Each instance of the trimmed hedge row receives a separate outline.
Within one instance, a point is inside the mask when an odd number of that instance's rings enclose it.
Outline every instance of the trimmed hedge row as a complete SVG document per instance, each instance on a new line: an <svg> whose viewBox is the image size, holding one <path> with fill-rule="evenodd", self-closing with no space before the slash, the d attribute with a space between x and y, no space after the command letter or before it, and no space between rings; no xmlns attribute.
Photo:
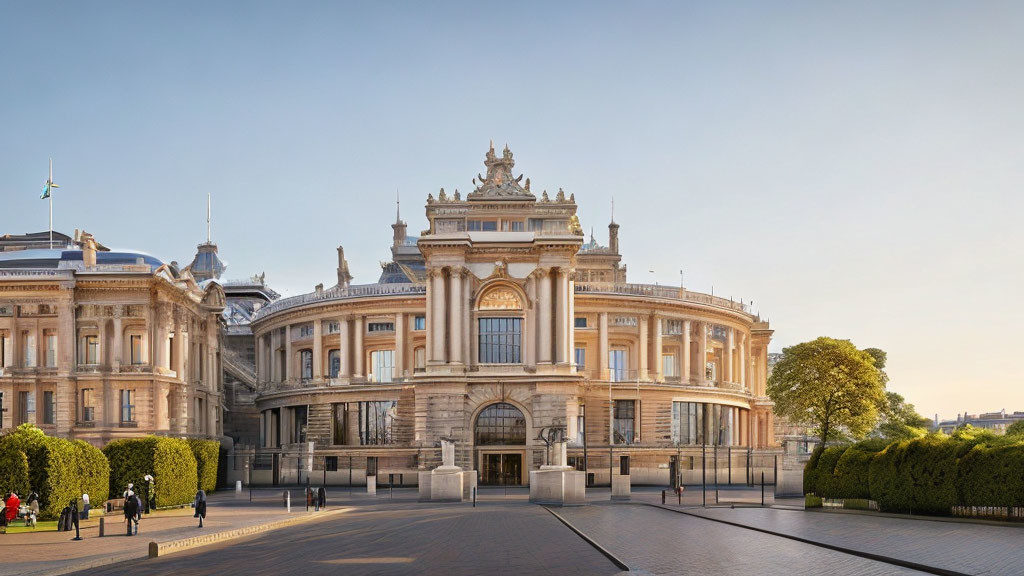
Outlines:
<svg viewBox="0 0 1024 576"><path fill-rule="evenodd" d="M213 440L189 439L188 442L197 463L198 488L209 493L214 491L217 486L217 478L220 450L220 442Z"/></svg>
<svg viewBox="0 0 1024 576"><path fill-rule="evenodd" d="M952 436L934 435L887 444L879 440L871 440L852 445L830 447L824 450L816 450L805 469L805 493L827 498L875 500L883 511L908 512L928 514L950 514L953 506L995 506L1024 507L1024 440L1000 437L968 429Z"/></svg>
<svg viewBox="0 0 1024 576"><path fill-rule="evenodd" d="M134 483L137 487L142 485L144 476L150 473L154 478L155 501L158 507L186 504L193 501L197 490L197 466L196 459L187 440L163 437L150 436L148 437L117 440L108 444L103 450L111 464L110 481L110 493L120 496L126 488L128 483Z"/></svg>
<svg viewBox="0 0 1024 576"><path fill-rule="evenodd" d="M0 444L0 498L8 492L13 491L20 495L28 494L30 490L30 484L28 460L24 452L11 445Z"/></svg>
<svg viewBox="0 0 1024 576"><path fill-rule="evenodd" d="M92 504L98 507L106 501L110 470L103 453L88 443L47 436L39 429L30 425L23 425L0 439L4 454L24 454L28 475L28 484L20 495L24 496L33 488L40 495L40 517L44 519L56 518L64 507L84 493L88 493ZM6 456L4 462L10 461L19 466L17 456Z"/></svg>

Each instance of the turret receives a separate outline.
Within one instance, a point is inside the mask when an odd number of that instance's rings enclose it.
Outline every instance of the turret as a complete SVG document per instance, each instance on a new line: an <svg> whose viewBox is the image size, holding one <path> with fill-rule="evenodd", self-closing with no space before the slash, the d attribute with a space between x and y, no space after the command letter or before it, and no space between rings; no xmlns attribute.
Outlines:
<svg viewBox="0 0 1024 576"><path fill-rule="evenodd" d="M613 219L609 225L609 248L611 252L615 254L619 254L619 240L618 236L619 226Z"/></svg>

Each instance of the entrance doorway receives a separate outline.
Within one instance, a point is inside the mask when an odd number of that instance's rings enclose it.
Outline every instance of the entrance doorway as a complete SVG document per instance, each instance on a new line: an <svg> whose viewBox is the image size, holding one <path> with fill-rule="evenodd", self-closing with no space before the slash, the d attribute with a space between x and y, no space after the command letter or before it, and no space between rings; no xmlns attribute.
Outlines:
<svg viewBox="0 0 1024 576"><path fill-rule="evenodd" d="M521 486L522 472L522 455L517 453L486 453L482 455L481 485L498 486Z"/></svg>

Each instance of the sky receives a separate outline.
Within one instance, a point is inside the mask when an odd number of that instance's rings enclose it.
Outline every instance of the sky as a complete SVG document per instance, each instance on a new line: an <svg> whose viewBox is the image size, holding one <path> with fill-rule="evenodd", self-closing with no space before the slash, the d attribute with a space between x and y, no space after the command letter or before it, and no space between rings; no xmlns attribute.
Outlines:
<svg viewBox="0 0 1024 576"><path fill-rule="evenodd" d="M265 272L269 285L288 296L335 283L336 247L343 244L357 284L374 282L388 254L397 193L411 235L426 227L423 205L428 192L470 190L490 141L509 146L534 189L575 193L583 226L605 244L613 199L629 281L679 285L690 289L748 301L775 329L772 351L824 335L887 350L890 385L928 416L1024 409L1018 333L1024 314L1016 301L1024 279L1024 198L1024 4L1011 2L447 2L13 2L0 0L0 234L47 230L47 203L39 199L50 158L54 161L54 229L86 229L107 246L136 249L185 265L206 236L206 196L212 194L212 235L233 279Z"/></svg>

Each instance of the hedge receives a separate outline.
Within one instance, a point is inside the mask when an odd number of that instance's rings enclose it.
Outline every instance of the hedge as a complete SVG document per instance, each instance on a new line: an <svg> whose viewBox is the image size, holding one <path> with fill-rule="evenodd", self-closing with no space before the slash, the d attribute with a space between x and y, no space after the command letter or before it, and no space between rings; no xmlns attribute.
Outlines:
<svg viewBox="0 0 1024 576"><path fill-rule="evenodd" d="M959 503L966 506L1024 506L1024 445L990 446L979 444L974 446L960 460L957 472L956 486Z"/></svg>
<svg viewBox="0 0 1024 576"><path fill-rule="evenodd" d="M809 487L812 494L827 497L834 491L833 486L835 478L833 473L837 463L846 450L848 446L831 446L821 451L809 476L805 473L805 492ZM810 461L808 467L810 468Z"/></svg>
<svg viewBox="0 0 1024 576"><path fill-rule="evenodd" d="M89 493L91 505L100 506L107 498L109 467L103 453L94 447L82 441L73 442L65 439L47 436L32 425L23 425L1 439L6 449L21 452L26 456L28 467L29 489L38 491L40 498L40 517L46 520L58 517L62 509L85 493Z"/></svg>
<svg viewBox="0 0 1024 576"><path fill-rule="evenodd" d="M158 507L186 504L193 501L197 490L197 463L188 442L182 439L148 436L149 437L115 440L103 449L110 463L110 493L120 496L131 482L138 488L142 485L144 476L150 473L154 478L155 502Z"/></svg>
<svg viewBox="0 0 1024 576"><path fill-rule="evenodd" d="M827 485L829 489L822 493L823 497L841 499L870 499L869 482L869 466L875 455L886 447L886 442L882 440L868 440L853 445L844 451L835 466L833 474L835 479Z"/></svg>
<svg viewBox="0 0 1024 576"><path fill-rule="evenodd" d="M29 469L27 457L24 452L12 445L0 444L0 497L12 491L20 495L28 494L30 490Z"/></svg>
<svg viewBox="0 0 1024 576"><path fill-rule="evenodd" d="M220 442L213 440L189 439L188 442L197 463L198 487L208 493L213 492L217 486L217 477L220 452Z"/></svg>

